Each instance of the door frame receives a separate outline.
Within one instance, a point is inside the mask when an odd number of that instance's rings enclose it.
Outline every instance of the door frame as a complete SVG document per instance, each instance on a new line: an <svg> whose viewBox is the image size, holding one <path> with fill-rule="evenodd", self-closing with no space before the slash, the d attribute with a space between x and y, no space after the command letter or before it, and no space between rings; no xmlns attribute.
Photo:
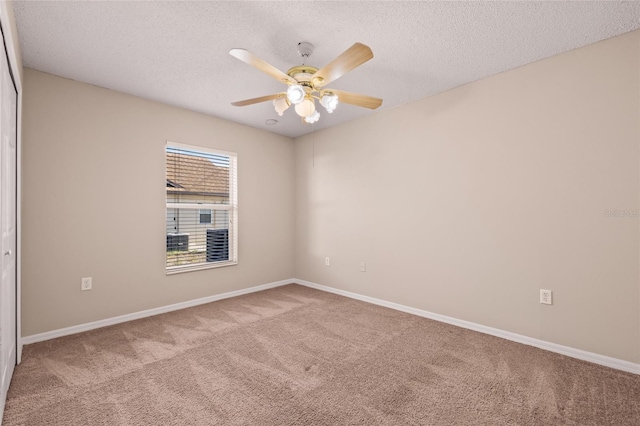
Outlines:
<svg viewBox="0 0 640 426"><path fill-rule="evenodd" d="M22 207L22 112L23 90L23 78L21 57L17 35L17 31L13 9L11 2L0 1L0 29L3 35L10 69L17 93L16 130L16 187L16 231L17 235L16 248L16 343L16 363L20 364L23 346L21 332L21 291L22 237L21 233L22 221L21 213Z"/></svg>

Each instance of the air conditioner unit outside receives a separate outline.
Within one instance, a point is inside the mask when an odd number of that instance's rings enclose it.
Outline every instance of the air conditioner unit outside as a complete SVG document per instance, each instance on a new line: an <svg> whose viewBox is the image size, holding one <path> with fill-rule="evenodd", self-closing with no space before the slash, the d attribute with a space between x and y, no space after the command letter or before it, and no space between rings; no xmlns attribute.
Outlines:
<svg viewBox="0 0 640 426"><path fill-rule="evenodd" d="M229 260L229 246L228 229L207 229L206 246L206 262L212 262L225 261Z"/></svg>
<svg viewBox="0 0 640 426"><path fill-rule="evenodd" d="M167 234L167 252L172 251L189 251L189 233L177 233L175 234Z"/></svg>

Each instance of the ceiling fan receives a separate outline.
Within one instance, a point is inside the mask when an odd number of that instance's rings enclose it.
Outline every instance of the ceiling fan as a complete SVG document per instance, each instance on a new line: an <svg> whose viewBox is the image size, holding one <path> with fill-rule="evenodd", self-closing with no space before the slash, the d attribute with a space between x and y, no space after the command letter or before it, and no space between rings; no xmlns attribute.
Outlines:
<svg viewBox="0 0 640 426"><path fill-rule="evenodd" d="M233 102L233 106L245 106L272 100L277 113L281 116L291 105L295 105L295 110L305 123L313 123L319 120L320 115L315 106L315 99L326 109L328 113L332 113L340 102L370 109L377 109L382 103L382 99L324 87L353 69L373 58L373 53L369 47L360 43L356 43L328 64L319 69L309 65L304 65L305 60L312 54L314 47L311 43L301 41L298 45L298 52L303 59L303 65L291 67L286 74L244 49L232 49L228 52L236 58L258 69L288 86L286 91L256 98Z"/></svg>

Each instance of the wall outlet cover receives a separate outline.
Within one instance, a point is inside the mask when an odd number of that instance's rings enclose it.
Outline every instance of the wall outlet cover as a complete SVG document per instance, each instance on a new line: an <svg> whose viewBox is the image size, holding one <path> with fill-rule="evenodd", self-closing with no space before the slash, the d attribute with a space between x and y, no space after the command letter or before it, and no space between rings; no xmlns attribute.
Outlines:
<svg viewBox="0 0 640 426"><path fill-rule="evenodd" d="M543 304L552 305L552 290L540 289L540 303Z"/></svg>
<svg viewBox="0 0 640 426"><path fill-rule="evenodd" d="M86 278L82 278L81 285L81 290L84 291L91 290L92 288L92 277L84 277Z"/></svg>

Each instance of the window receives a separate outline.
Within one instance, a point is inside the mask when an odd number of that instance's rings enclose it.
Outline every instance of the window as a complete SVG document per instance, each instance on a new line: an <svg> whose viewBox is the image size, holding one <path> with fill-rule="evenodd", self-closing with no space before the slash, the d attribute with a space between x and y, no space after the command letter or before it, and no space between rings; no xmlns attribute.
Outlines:
<svg viewBox="0 0 640 426"><path fill-rule="evenodd" d="M201 147L195 147L167 141L166 152L166 265L167 274L237 264L237 161L235 153L219 151Z"/></svg>
<svg viewBox="0 0 640 426"><path fill-rule="evenodd" d="M208 209L204 209L199 210L199 223L202 224L208 224L212 222L212 216L211 214L212 210Z"/></svg>

